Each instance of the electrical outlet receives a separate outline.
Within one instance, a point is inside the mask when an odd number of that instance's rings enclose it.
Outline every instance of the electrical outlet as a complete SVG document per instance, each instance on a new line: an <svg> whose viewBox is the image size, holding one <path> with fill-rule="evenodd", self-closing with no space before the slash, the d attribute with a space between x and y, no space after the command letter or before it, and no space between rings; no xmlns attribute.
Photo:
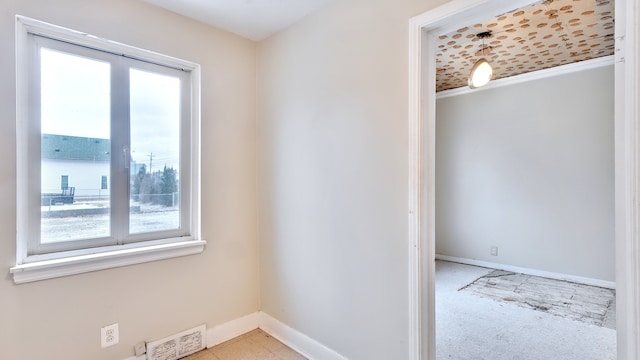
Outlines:
<svg viewBox="0 0 640 360"><path fill-rule="evenodd" d="M118 344L119 340L119 335L118 322L101 328L101 347L104 348L112 346Z"/></svg>
<svg viewBox="0 0 640 360"><path fill-rule="evenodd" d="M493 256L497 256L498 254L498 247L496 246L491 246L490 251L490 255Z"/></svg>
<svg viewBox="0 0 640 360"><path fill-rule="evenodd" d="M136 344L134 348L135 354L136 356L140 356L146 353L146 346L145 342L140 342Z"/></svg>

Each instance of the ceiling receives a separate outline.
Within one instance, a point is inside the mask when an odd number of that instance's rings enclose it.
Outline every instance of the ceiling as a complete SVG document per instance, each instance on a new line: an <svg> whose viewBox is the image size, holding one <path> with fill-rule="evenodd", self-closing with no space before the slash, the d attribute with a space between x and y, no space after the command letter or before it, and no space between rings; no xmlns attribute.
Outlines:
<svg viewBox="0 0 640 360"><path fill-rule="evenodd" d="M486 21L462 28L436 37L436 91L440 91L467 86L467 78L475 62L483 57L489 61L494 71L493 79L499 79L534 71L614 54L614 0L545 0L523 8L514 10ZM481 40L476 34L491 30L491 37Z"/></svg>
<svg viewBox="0 0 640 360"><path fill-rule="evenodd" d="M307 15L334 0L144 0L145 2L159 6L179 14L198 20L216 27L239 35L254 41L260 41L279 31L291 26Z"/></svg>

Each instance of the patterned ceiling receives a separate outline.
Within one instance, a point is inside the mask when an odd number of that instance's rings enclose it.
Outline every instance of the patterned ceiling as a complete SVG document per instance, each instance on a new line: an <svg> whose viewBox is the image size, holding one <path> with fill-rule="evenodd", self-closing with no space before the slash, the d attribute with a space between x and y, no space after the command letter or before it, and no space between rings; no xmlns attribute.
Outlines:
<svg viewBox="0 0 640 360"><path fill-rule="evenodd" d="M489 61L493 68L494 74L493 79L497 79L614 54L614 0L547 0L497 16L490 20L460 29L437 37L436 70L436 90L440 91L467 86L467 80L470 71L476 61L483 57ZM483 41L476 34L490 30L491 36Z"/></svg>

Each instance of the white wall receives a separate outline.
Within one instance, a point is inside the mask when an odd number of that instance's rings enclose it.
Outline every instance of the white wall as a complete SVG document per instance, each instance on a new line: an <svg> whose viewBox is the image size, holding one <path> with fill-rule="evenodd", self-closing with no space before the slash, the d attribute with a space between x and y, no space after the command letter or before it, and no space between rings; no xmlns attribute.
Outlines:
<svg viewBox="0 0 640 360"><path fill-rule="evenodd" d="M436 253L444 255L473 259L615 282L614 225L614 81L613 66L600 68L437 100L436 135ZM489 256L491 245L499 246L498 256Z"/></svg>
<svg viewBox="0 0 640 360"><path fill-rule="evenodd" d="M44 159L41 166L41 189L43 193L55 193L61 191L61 175L68 175L68 187L75 187L75 196L99 196L108 197L110 192L110 165L108 161L83 161ZM102 176L107 176L107 190L101 189Z"/></svg>
<svg viewBox="0 0 640 360"><path fill-rule="evenodd" d="M0 359L24 360L31 359L65 360L70 359L119 360L133 355L133 345L139 341L163 337L202 323L211 327L256 311L259 307L258 260L255 178L255 44L251 42L138 1L130 0L4 0L0 2L0 98L0 149L3 155L0 160L0 264L5 274L0 280ZM200 63L202 67L202 210L203 238L209 241L204 254L14 286L8 272L9 267L15 264L16 203L15 148L15 87L14 18L16 13L124 43ZM120 345L100 350L100 327L115 322L120 323Z"/></svg>
<svg viewBox="0 0 640 360"><path fill-rule="evenodd" d="M258 151L259 157L261 264L261 310L351 359L406 359L408 355L408 331L407 164L408 21L412 17L443 2L418 0L341 0L308 17L293 27L258 44Z"/></svg>

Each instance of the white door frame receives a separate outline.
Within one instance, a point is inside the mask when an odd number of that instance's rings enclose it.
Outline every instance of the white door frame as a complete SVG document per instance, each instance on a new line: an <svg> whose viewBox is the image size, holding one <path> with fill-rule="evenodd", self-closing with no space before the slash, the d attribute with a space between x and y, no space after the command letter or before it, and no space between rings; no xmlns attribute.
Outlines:
<svg viewBox="0 0 640 360"><path fill-rule="evenodd" d="M455 26L479 21L534 2L534 0L454 0L413 18L409 22L409 189L408 208L409 286L409 359L414 360L435 360L435 283L435 96L435 56L432 34L455 30ZM640 7L635 0L615 0L616 23L615 84L615 203L617 314L617 359L622 360L640 359L640 198L640 159L640 20Z"/></svg>

